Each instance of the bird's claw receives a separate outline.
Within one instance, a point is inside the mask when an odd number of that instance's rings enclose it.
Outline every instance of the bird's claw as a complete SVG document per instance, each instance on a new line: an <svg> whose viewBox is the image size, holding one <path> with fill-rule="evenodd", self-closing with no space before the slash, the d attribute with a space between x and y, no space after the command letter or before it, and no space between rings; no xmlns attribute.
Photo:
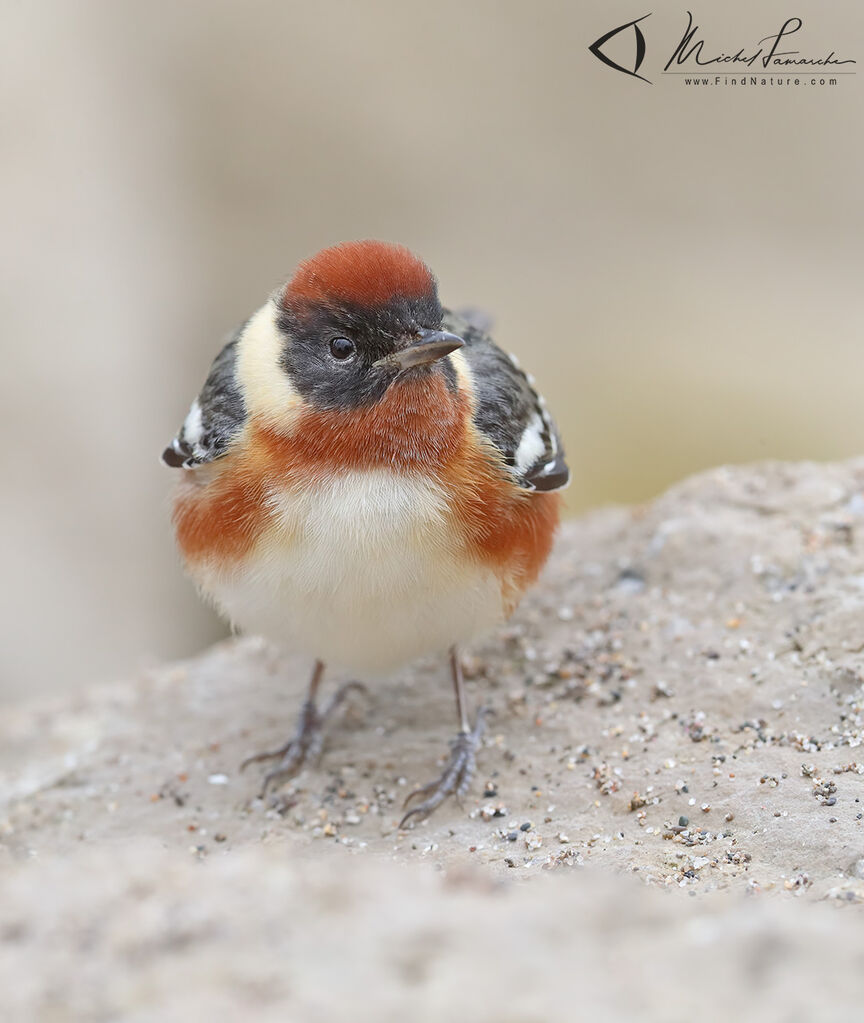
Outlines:
<svg viewBox="0 0 864 1023"><path fill-rule="evenodd" d="M304 764L317 764L323 751L326 726L335 712L344 702L348 694L353 691L369 696L367 688L361 683L352 681L340 687L321 711L313 700L304 701L294 736L283 746L275 750L262 752L246 758L240 765L241 772L253 763L282 758L277 767L265 775L262 784L261 798L265 797L271 789L295 776Z"/></svg>
<svg viewBox="0 0 864 1023"><path fill-rule="evenodd" d="M465 795L475 772L476 762L476 754L485 726L485 719L488 712L487 708L480 708L477 713L476 721L472 730L459 733L451 744L451 754L445 769L439 777L426 785L413 790L404 801L403 810L415 799L425 796L419 804L406 812L400 821L399 828L404 828L411 818L418 822L427 818L448 796L453 795L458 799Z"/></svg>

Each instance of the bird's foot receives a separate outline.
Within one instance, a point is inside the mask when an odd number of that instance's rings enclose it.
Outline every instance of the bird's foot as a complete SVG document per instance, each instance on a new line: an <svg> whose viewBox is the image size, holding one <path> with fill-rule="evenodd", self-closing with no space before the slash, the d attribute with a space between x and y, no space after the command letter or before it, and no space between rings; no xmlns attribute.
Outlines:
<svg viewBox="0 0 864 1023"><path fill-rule="evenodd" d="M418 822L425 819L450 795L455 795L457 799L465 795L473 777L476 765L476 755L485 727L487 708L480 708L477 713L475 724L471 731L460 732L451 743L451 753L448 763L440 777L430 783L411 792L405 801L403 808L416 798L423 798L420 803L404 814L398 827L403 828L411 818Z"/></svg>
<svg viewBox="0 0 864 1023"><path fill-rule="evenodd" d="M303 704L295 734L286 744L276 750L259 753L245 759L240 766L241 772L252 763L281 758L276 768L266 774L263 780L261 798L265 797L270 789L294 777L305 763L316 764L320 759L323 749L326 727L335 712L344 702L350 692L359 692L369 696L366 686L359 682L352 681L340 687L323 709L319 709L314 699L307 699Z"/></svg>

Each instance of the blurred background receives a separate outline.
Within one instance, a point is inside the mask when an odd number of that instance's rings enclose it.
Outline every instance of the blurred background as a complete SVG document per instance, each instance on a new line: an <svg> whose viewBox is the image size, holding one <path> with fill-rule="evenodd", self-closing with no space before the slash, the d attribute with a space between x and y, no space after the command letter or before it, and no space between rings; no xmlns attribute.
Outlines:
<svg viewBox="0 0 864 1023"><path fill-rule="evenodd" d="M778 457L832 459L862 452L861 378L862 103L858 76L826 88L694 88L659 72L686 25L686 6L665 2L643 24L649 85L603 66L587 49L602 33L651 10L636 3L499 0L299 4L294 2L4 2L0 68L2 331L2 605L0 702L107 680L201 648L223 630L181 575L167 519L172 475L157 458L178 427L224 335L258 305L298 260L335 241L371 236L404 242L434 267L446 304L476 304L495 314L497 339L533 370L564 431L575 478L568 497L571 514L603 503L643 501L685 474L719 463ZM709 6L694 14L717 49L733 50L774 32L791 15L803 17L802 48L860 57L864 8L850 0L825 4L766 1Z"/></svg>

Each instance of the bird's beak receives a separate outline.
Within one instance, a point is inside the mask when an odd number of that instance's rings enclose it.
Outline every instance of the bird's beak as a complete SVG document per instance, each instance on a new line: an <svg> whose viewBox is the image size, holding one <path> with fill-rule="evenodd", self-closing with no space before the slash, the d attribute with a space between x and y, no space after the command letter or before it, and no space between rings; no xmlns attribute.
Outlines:
<svg viewBox="0 0 864 1023"><path fill-rule="evenodd" d="M426 329L420 332L420 336L405 348L381 359L373 364L377 367L393 367L401 371L434 362L463 347L465 343L462 338L450 332Z"/></svg>

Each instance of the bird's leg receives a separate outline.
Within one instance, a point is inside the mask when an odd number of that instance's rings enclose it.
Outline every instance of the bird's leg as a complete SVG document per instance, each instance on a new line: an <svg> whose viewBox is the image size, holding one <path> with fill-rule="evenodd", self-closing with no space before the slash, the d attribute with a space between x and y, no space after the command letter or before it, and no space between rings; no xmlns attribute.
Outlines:
<svg viewBox="0 0 864 1023"><path fill-rule="evenodd" d="M323 709L319 710L316 700L325 669L324 663L318 659L315 664L305 701L302 706L295 734L286 744L275 750L260 753L249 757L241 765L241 771L252 763L281 758L276 768L265 775L261 795L265 796L270 788L293 777L304 763L317 763L322 753L325 727L336 710L342 705L349 692L356 691L368 694L365 686L355 680L340 687Z"/></svg>
<svg viewBox="0 0 864 1023"><path fill-rule="evenodd" d="M457 736L451 743L451 753L445 769L439 777L428 784L411 792L405 801L405 808L413 799L422 797L422 801L403 816L399 826L403 828L410 819L422 820L429 816L448 796L454 795L458 798L465 795L473 777L476 764L476 754L485 726L487 709L482 707L478 710L473 728L470 726L467 713L464 680L458 652L455 646L450 649L450 662L460 726Z"/></svg>

